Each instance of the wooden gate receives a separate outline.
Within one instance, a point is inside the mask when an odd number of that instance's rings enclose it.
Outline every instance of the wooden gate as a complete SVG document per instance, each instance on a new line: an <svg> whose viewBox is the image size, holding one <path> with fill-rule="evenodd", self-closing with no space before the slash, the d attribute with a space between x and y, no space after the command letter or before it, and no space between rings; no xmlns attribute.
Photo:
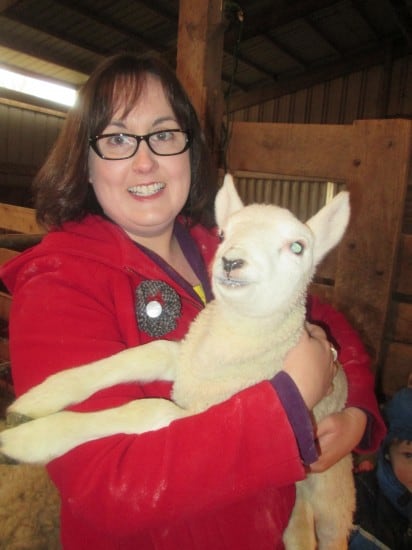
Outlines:
<svg viewBox="0 0 412 550"><path fill-rule="evenodd" d="M342 182L350 192L352 213L350 224L344 239L339 246L320 267L312 291L330 301L343 312L360 333L366 346L372 357L374 370L382 375L385 394L395 391L392 374L393 366L385 363L391 342L384 340L396 281L408 279L405 273L399 275L399 269L407 268L410 276L410 261L407 257L400 258L400 251L411 251L410 236L401 235L410 165L412 121L397 119L357 121L351 125L324 125L233 122L227 158L230 171L263 172L269 174L283 175L286 179L301 178L316 181ZM396 368L400 378L395 385L404 385L403 380L412 369L412 339L411 334L412 306L409 302L403 310L403 315L407 310L409 335L404 335L408 341ZM412 286L406 290L412 295Z"/></svg>

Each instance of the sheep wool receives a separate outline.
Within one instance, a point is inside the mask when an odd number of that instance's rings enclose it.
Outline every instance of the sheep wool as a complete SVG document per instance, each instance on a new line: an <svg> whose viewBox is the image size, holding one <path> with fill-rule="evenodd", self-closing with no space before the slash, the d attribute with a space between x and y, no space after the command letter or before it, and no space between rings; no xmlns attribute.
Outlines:
<svg viewBox="0 0 412 550"><path fill-rule="evenodd" d="M59 540L59 513L60 503L58 493L48 476L46 469L42 466L23 464L0 464L0 550L60 550L61 546ZM5 422L0 420L0 431L5 428Z"/></svg>

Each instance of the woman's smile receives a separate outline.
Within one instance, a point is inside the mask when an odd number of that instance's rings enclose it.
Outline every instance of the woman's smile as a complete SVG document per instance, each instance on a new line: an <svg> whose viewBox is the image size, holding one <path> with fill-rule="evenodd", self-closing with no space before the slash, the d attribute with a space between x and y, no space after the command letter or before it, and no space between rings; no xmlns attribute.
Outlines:
<svg viewBox="0 0 412 550"><path fill-rule="evenodd" d="M162 182L153 182L155 183L137 185L133 187L128 188L128 192L136 197L140 197L144 198L148 197L152 197L159 194L165 187L165 184Z"/></svg>

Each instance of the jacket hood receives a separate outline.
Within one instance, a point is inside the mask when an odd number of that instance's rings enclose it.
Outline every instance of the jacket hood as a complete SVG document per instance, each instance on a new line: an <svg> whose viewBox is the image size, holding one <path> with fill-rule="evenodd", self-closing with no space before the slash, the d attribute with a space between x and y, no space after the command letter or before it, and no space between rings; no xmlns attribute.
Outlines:
<svg viewBox="0 0 412 550"><path fill-rule="evenodd" d="M385 415L388 425L388 432L386 438L386 443L390 443L394 438L402 440L412 441L412 387L405 387L397 392L387 404L385 408Z"/></svg>

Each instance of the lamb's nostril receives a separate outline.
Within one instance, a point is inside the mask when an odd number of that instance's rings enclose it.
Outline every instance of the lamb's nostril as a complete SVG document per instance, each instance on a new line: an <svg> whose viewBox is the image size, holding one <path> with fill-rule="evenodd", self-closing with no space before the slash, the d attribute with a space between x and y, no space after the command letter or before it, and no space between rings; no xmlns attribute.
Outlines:
<svg viewBox="0 0 412 550"><path fill-rule="evenodd" d="M224 257L222 257L223 268L226 273L229 274L232 270L241 268L244 264L244 260L240 259L236 259L230 260Z"/></svg>

